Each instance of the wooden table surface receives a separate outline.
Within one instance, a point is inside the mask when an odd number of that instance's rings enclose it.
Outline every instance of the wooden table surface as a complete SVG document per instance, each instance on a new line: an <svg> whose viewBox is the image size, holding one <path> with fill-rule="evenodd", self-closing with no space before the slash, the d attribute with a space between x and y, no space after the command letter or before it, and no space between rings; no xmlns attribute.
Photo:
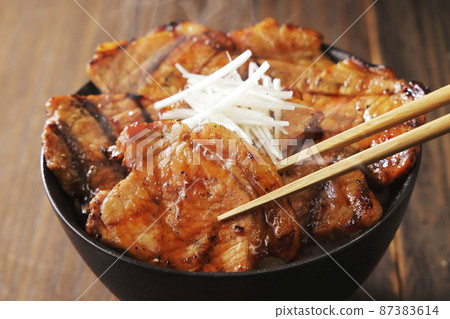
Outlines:
<svg viewBox="0 0 450 319"><path fill-rule="evenodd" d="M39 172L40 136L44 121L44 103L50 96L72 94L87 81L84 68L96 45L110 39L73 0L0 1L1 74L0 152L5 163L0 166L1 189L0 196L0 300L75 300L96 278L77 253L64 233L44 193ZM425 144L420 174L406 216L390 247L373 273L363 285L368 292L378 300L450 299L450 135ZM306 0L302 1L169 1L132 0L126 1L78 1L115 39L128 39L143 35L152 28L170 21L187 18L224 31L249 25L268 16L276 18L279 23L290 22L321 31L327 43L332 43L371 5L371 1ZM379 0L335 45L373 63L383 63L394 68L400 78L420 80L433 90L450 82L450 2L446 0L418 1ZM113 300L117 299L99 281L83 296L82 300ZM367 296L360 290L353 295L352 300L367 300ZM432 119L449 111L448 107L432 114L427 118Z"/></svg>

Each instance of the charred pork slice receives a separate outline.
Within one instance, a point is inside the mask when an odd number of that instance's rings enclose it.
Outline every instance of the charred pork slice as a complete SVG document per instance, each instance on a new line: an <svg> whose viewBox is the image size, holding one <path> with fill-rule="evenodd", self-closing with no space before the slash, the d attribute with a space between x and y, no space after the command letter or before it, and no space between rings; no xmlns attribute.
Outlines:
<svg viewBox="0 0 450 319"><path fill-rule="evenodd" d="M114 43L106 43L99 46L87 69L88 76L101 91L107 93L129 93L146 95L152 98L161 99L177 92L184 87L186 81L175 67L175 63L179 63L190 72L198 73L205 64L218 53L225 50L233 51L234 45L232 41L222 33L211 30L201 25L190 22L184 22L160 27L146 36L133 41L121 42L121 47Z"/></svg>
<svg viewBox="0 0 450 319"><path fill-rule="evenodd" d="M153 107L154 100L150 99L145 96L130 94L100 94L102 95L79 96L77 95L73 96L83 107L89 111L91 115L99 121L107 134L110 135L114 143L117 138L126 126L139 121L151 122L159 119L158 112Z"/></svg>
<svg viewBox="0 0 450 319"><path fill-rule="evenodd" d="M341 237L351 235L375 225L382 218L383 209L373 193L369 189L364 175L359 169L347 174L326 182L320 186L318 194L315 198L311 212L309 226L314 237L321 242L332 242Z"/></svg>
<svg viewBox="0 0 450 319"><path fill-rule="evenodd" d="M286 153L287 156L290 156L299 151L300 151L301 147L306 139L315 140L322 137L322 132L320 125L324 118L323 112L302 108L297 108L293 110L283 110L281 113L281 121L289 121L290 125L285 128L286 132L280 134L280 146L282 151ZM296 101L293 102L302 103Z"/></svg>
<svg viewBox="0 0 450 319"><path fill-rule="evenodd" d="M321 125L324 134L323 138L327 138L396 108L406 103L421 97L426 93L419 84L411 83L395 78L393 71L382 66L375 67L366 65L354 58L349 58L327 69L318 75L311 77L309 87L302 90L302 99L323 113L325 117ZM367 174L381 185L388 185L411 170L414 164L420 147L415 147L368 166L366 170ZM421 116L378 134L354 145L361 150L376 145L424 123L425 117Z"/></svg>
<svg viewBox="0 0 450 319"><path fill-rule="evenodd" d="M106 149L114 144L117 137L126 125L138 121L150 120L150 116L142 104L146 102L145 98L134 96L130 97L124 94L111 95L75 96L70 97L64 96L55 97L49 100L46 105L47 117L43 135L44 156L48 167L55 175L65 191L80 200L82 204L89 202L95 193L103 189L110 189L125 176L125 172L121 166L120 162L110 160L105 154Z"/></svg>
<svg viewBox="0 0 450 319"><path fill-rule="evenodd" d="M376 67L367 66L355 58L349 58L330 67L318 74L309 74L308 87L299 87L304 101L323 113L325 118L321 126L324 132L324 138L332 136L370 119L389 111L403 104L423 96L424 92L417 86L400 79L395 78L392 71L382 66Z"/></svg>
<svg viewBox="0 0 450 319"><path fill-rule="evenodd" d="M228 33L228 36L236 43L237 51L242 52L248 49L252 50L256 58L280 60L290 62L297 63L301 61L312 61L321 55L322 35L315 31L289 24L279 26L273 18L268 18L253 26Z"/></svg>
<svg viewBox="0 0 450 319"><path fill-rule="evenodd" d="M396 78L393 71L383 66L370 66L353 57L336 64L325 56L317 61L314 60L321 54L321 37L313 31L287 25L279 27L273 19L268 19L249 28L232 32L228 35L236 42L238 51L252 49L257 63L261 64L264 60L268 60L271 66L268 72L270 76L280 78L283 87L291 87L303 104L314 107L317 112L313 118L319 119L323 115L320 125L324 139L339 133L424 95L424 90L419 85ZM365 170L370 177L382 185L388 185L408 172L414 164L420 147L416 147L370 165ZM394 137L424 123L424 117L419 117L359 143L355 146L362 150ZM305 110L284 111L284 118L288 118L291 123L288 130L295 130L296 124L306 116ZM282 50L283 47L289 47L289 50Z"/></svg>
<svg viewBox="0 0 450 319"><path fill-rule="evenodd" d="M321 34L309 29L287 24L279 26L274 19L268 18L259 23L247 28L230 32L228 35L236 44L237 53L241 53L249 48L253 53L252 59L260 65L266 60L271 66L267 74L274 78L280 78L282 86L286 88L293 88L301 91L309 85L309 80L335 63L327 56L322 54L322 38Z"/></svg>
<svg viewBox="0 0 450 319"><path fill-rule="evenodd" d="M154 122L149 124L133 124L125 129L118 140L116 154L123 159L123 164L130 169L129 175L108 192L101 192L91 201L91 212L86 227L87 232L107 245L126 250L128 254L153 265L190 271L232 272L252 269L259 258L269 254L291 261L299 251L299 230L294 213L286 201L280 201L281 208L274 203L226 222L217 222L216 216L283 185L281 179L267 158L254 148L238 139L235 134L218 125L212 124L203 125L192 131L182 124L174 122Z"/></svg>
<svg viewBox="0 0 450 319"><path fill-rule="evenodd" d="M367 166L365 172L369 177L381 185L387 185L391 184L397 179L408 173L414 165L421 148L419 145L374 163ZM364 121L368 121L380 115L385 113L394 108L421 97L425 94L424 88L419 84L413 83L409 83L402 93L391 96L391 103L384 103L374 104L367 108L363 115ZM405 122L392 128L388 129L360 142L356 144L359 149L365 149L374 146L411 130L425 123L425 115L423 115Z"/></svg>
<svg viewBox="0 0 450 319"><path fill-rule="evenodd" d="M302 238L302 242L306 243L310 240L305 232L309 232L308 228L311 212L312 205L314 200L318 194L320 185L316 185L308 188L302 191L294 193L288 196L288 200L293 209L295 213L303 234ZM290 168L283 172L282 177L284 183L288 184L300 178L312 173L320 168L318 165L298 165Z"/></svg>
<svg viewBox="0 0 450 319"><path fill-rule="evenodd" d="M339 238L348 237L361 231L369 228L376 224L382 216L383 210L379 202L374 195L369 189L365 176L359 169L344 175L333 179L321 184L296 193L288 197L291 204L303 229L309 231L311 236L320 242L332 242ZM315 171L323 167L311 162L308 162L300 166L295 166L288 170L283 175L283 182L290 183ZM324 158L325 162L329 164L344 157L345 155L334 156L332 153ZM308 242L308 237L303 239ZM346 153L348 149L342 152Z"/></svg>

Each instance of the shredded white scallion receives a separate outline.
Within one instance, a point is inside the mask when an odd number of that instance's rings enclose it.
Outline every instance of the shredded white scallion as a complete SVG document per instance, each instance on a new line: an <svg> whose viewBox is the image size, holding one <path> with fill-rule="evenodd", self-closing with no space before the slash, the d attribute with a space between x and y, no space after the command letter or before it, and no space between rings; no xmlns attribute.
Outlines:
<svg viewBox="0 0 450 319"><path fill-rule="evenodd" d="M177 69L188 82L184 90L168 98L159 101L154 104L155 109L160 109L174 104L182 100L187 103L191 109L175 109L162 113L161 118L165 120L181 120L185 124L192 128L207 122L214 122L220 124L233 131L240 137L244 139L265 151L274 163L282 159L282 153L277 142L280 137L280 132L286 133L285 127L289 125L289 121L281 121L281 110L292 110L298 107L305 108L310 107L286 101L294 96L292 91L284 91L281 86L281 81L277 78L273 79L265 74L270 67L269 63L265 61L259 66L254 62L248 62L248 78L244 81L236 70L246 63L252 54L249 49L239 56L232 60L228 53L229 63L210 75L193 74L189 72L179 64L175 65Z"/></svg>

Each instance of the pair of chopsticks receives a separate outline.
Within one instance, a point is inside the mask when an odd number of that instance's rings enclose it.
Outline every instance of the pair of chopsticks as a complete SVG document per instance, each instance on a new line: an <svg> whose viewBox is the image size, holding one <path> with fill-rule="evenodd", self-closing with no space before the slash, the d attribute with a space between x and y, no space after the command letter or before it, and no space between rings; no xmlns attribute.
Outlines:
<svg viewBox="0 0 450 319"><path fill-rule="evenodd" d="M280 199L293 193L333 178L347 173L360 167L377 161L450 132L450 113L387 141L360 152L281 187L273 191L218 216L218 221L223 221L275 200ZM311 158L319 154L352 144L374 134L441 107L450 102L450 84L419 99L401 106L384 114L336 135L285 159L276 164L276 169L280 172L296 164Z"/></svg>

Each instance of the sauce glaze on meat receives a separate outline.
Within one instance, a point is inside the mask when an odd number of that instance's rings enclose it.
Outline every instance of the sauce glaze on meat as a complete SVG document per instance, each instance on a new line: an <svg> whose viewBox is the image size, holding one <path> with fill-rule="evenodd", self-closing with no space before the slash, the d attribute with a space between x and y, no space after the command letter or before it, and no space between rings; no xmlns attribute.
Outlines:
<svg viewBox="0 0 450 319"><path fill-rule="evenodd" d="M119 42L121 46L133 57L135 62L115 43L101 43L87 67L87 75L102 93L89 96L61 96L50 99L46 106L47 118L43 135L44 154L47 165L53 172L66 192L79 201L87 219L86 231L101 242L153 265L190 271L242 271L252 269L263 256L275 256L287 261L293 260L303 245L309 244L311 237L320 242L328 242L357 233L372 226L381 218L383 211L367 180L386 186L408 172L415 163L419 146L293 195L282 201L270 204L224 223L215 221L218 215L312 172L322 167L314 163L294 167L279 176L267 157L252 146L237 139L235 134L219 125L205 124L191 131L180 123L160 120L160 115L168 109L189 107L181 102L158 111L153 108L153 103L184 88L186 81L174 66L178 62L191 73L210 74L229 62L227 52L233 57L248 49L253 51L252 61L260 64L267 59L271 66L267 74L281 79L282 87L293 89L295 101L313 108L282 112L282 119L291 121L284 137L295 139L298 146L284 145L288 155L297 151L308 138L318 142L426 94L421 85L396 78L393 71L383 66L368 65L353 57L336 63L322 53L322 36L315 31L288 24L280 26L271 18L253 26L225 34L191 22L174 23L163 26L136 40ZM325 165L375 145L422 124L425 117L419 117L325 156ZM139 143L133 137L142 134L158 134L145 146L146 150L153 149L150 156L137 161L133 154ZM222 140L225 152L217 154L216 145L194 146L197 139ZM197 148L202 165L193 165ZM238 70L244 79L248 70L244 66ZM235 141L235 147L229 148L230 141ZM152 170L147 164L151 158Z"/></svg>

